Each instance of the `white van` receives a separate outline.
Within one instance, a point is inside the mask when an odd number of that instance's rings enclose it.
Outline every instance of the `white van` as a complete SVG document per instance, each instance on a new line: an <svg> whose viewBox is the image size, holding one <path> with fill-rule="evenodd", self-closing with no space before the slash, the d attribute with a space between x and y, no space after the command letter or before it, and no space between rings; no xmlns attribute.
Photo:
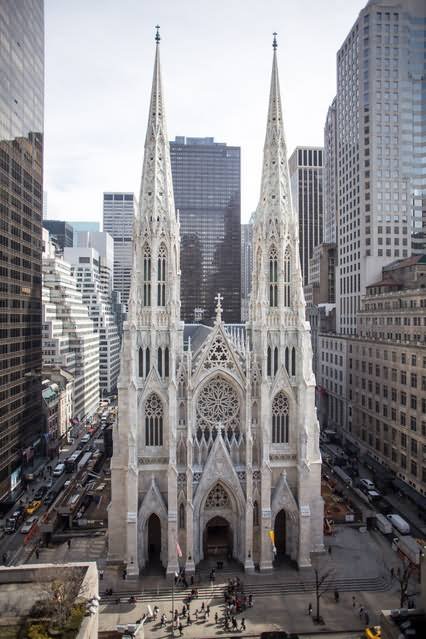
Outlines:
<svg viewBox="0 0 426 639"><path fill-rule="evenodd" d="M392 525L390 521L382 514L378 513L377 515L376 513L376 526L378 529L383 534L387 535L392 533Z"/></svg>
<svg viewBox="0 0 426 639"><path fill-rule="evenodd" d="M65 469L65 464L63 463L58 463L53 471L53 476L58 477L62 475L64 473Z"/></svg>
<svg viewBox="0 0 426 639"><path fill-rule="evenodd" d="M394 528L402 535L408 535L411 531L410 526L400 515L396 514L387 514L387 518L391 523Z"/></svg>

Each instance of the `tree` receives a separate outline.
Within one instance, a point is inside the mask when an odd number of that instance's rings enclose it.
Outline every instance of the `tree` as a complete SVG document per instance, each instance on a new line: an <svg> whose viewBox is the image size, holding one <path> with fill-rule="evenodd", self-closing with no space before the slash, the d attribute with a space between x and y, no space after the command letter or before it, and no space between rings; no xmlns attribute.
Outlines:
<svg viewBox="0 0 426 639"><path fill-rule="evenodd" d="M398 583L400 596L400 608L403 608L405 603L408 602L408 591L410 580L413 575L415 571L415 566L407 559L401 559L400 565L394 573L394 577Z"/></svg>
<svg viewBox="0 0 426 639"><path fill-rule="evenodd" d="M333 570L331 569L326 569L322 570L318 568L314 568L315 580L316 613L314 619L315 622L320 623L321 619L320 612L320 599L324 593L331 589L332 582Z"/></svg>

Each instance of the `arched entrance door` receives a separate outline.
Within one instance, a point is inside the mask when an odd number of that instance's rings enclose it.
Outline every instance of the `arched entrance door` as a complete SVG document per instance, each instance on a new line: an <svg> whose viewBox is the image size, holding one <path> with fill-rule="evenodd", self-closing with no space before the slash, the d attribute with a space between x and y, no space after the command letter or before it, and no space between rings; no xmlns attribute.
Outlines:
<svg viewBox="0 0 426 639"><path fill-rule="evenodd" d="M228 521L220 516L216 516L209 520L206 526L204 536L204 558L210 558L222 559L232 557L232 531Z"/></svg>
<svg viewBox="0 0 426 639"><path fill-rule="evenodd" d="M277 558L283 557L286 552L286 516L284 510L280 510L277 514L275 520L274 530L275 534L275 545L277 552Z"/></svg>
<svg viewBox="0 0 426 639"><path fill-rule="evenodd" d="M147 526L148 526L148 533L147 537L148 547L148 561L150 565L157 565L161 563L161 523L159 518L156 514L152 514L149 518Z"/></svg>

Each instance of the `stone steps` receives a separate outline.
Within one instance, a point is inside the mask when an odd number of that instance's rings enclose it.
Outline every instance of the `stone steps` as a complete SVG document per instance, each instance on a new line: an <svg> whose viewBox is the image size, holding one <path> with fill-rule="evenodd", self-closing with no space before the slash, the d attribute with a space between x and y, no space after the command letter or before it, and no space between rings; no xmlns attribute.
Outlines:
<svg viewBox="0 0 426 639"><path fill-rule="evenodd" d="M252 594L254 599L258 597L264 597L295 594L315 591L315 581L311 580L304 581L259 583L255 582L244 582L244 593ZM357 592L361 591L380 592L389 589L391 583L383 577L355 579L330 579L328 591L332 592L336 589L340 592ZM158 602L164 600L170 600L172 596L172 587L167 588L134 590L122 590L114 592L112 596L107 596L101 592L101 604L116 603L118 598L122 599L121 603L127 603L129 596L134 596L138 602ZM226 584L217 584L212 588L206 586L198 588L198 599L192 602L193 607L198 600L201 604L202 600L217 599L222 600ZM181 602L188 596L190 589L185 590L175 590L174 597L176 602Z"/></svg>

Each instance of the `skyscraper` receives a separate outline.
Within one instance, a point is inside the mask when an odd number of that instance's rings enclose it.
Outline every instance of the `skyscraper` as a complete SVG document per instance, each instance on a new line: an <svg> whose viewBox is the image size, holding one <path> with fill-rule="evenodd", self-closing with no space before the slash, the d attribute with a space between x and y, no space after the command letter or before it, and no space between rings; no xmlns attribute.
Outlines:
<svg viewBox="0 0 426 639"><path fill-rule="evenodd" d="M240 148L214 142L214 138L187 138L178 136L170 144L171 164L175 201L180 217L182 251L181 255L182 319L188 322L196 320L211 322L214 317L215 296L219 291L224 297L224 319L229 322L240 322L241 305L240 188Z"/></svg>
<svg viewBox="0 0 426 639"><path fill-rule="evenodd" d="M114 241L114 273L113 278L114 282L113 286L115 290L121 292L121 302L127 306L130 286L132 263L132 249L133 227L135 216L136 199L133 193L113 192L107 192L103 194L103 230L111 235Z"/></svg>
<svg viewBox="0 0 426 639"><path fill-rule="evenodd" d="M323 199L324 203L323 222L323 241L328 244L336 242L337 208L337 134L336 121L337 111L335 98L329 108L327 114L324 130L324 146L323 169Z"/></svg>
<svg viewBox="0 0 426 639"><path fill-rule="evenodd" d="M247 224L242 224L241 227L241 321L248 321L249 300L251 289L253 262L252 237L253 231L253 219Z"/></svg>
<svg viewBox="0 0 426 639"><path fill-rule="evenodd" d="M289 159L289 166L293 205L299 220L299 240L300 258L304 285L308 285L309 269L309 261L313 255L314 247L322 242L323 234L323 191L322 187L323 177L322 171L323 163L323 149L319 147L297 147Z"/></svg>
<svg viewBox="0 0 426 639"><path fill-rule="evenodd" d="M337 121L338 213L337 331L346 334L354 334L356 330L356 313L360 308L360 300L368 284L379 279L382 267L395 259L407 257L414 250L425 250L422 226L426 225L426 208L423 146L426 142L424 103L424 60L426 41L424 37L425 19L425 3L421 0L407 0L403 4L398 0L370 0L361 12L337 54Z"/></svg>
<svg viewBox="0 0 426 639"><path fill-rule="evenodd" d="M71 224L64 221L56 220L43 220L43 227L49 231L50 240L56 244L57 248L63 251L65 247L72 247L74 238L74 230Z"/></svg>
<svg viewBox="0 0 426 639"><path fill-rule="evenodd" d="M24 2L5 0L0 5L0 176L1 183L0 198L0 327L0 497L16 485L23 465L43 448L40 432L42 411L40 378L42 362L41 325L41 295L43 159L44 53L44 12L42 0L28 0Z"/></svg>

